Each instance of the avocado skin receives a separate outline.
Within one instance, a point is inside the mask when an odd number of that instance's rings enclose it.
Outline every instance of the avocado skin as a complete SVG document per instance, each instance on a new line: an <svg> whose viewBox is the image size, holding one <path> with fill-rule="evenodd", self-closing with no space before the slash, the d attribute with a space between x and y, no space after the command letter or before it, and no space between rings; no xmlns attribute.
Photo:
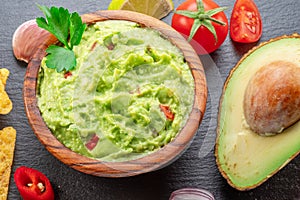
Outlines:
<svg viewBox="0 0 300 200"><path fill-rule="evenodd" d="M286 165L300 153L300 123L296 123L292 126L284 131L280 134L274 136L266 137L261 136L251 131L244 118L243 109L243 98L239 98L234 95L236 90L243 95L246 86L251 76L251 74L244 75L252 61L255 69L252 71L252 75L266 63L260 65L260 61L269 62L288 59L288 60L296 63L300 68L300 62L298 58L300 57L300 35L295 34L289 36L285 35L262 43L245 54L237 64L231 71L223 87L223 93L220 100L217 133L215 152L216 162L220 172L230 185L238 190L242 191L254 189L271 177ZM290 44L294 45L295 52L291 50ZM232 82L239 82L235 88ZM230 102L230 95L235 97L232 97L234 101ZM274 51L274 55L270 56ZM284 44L287 43L281 47L280 45ZM264 58L269 58L269 61ZM282 51L282 53L275 53ZM279 45L277 49L276 45Z"/></svg>

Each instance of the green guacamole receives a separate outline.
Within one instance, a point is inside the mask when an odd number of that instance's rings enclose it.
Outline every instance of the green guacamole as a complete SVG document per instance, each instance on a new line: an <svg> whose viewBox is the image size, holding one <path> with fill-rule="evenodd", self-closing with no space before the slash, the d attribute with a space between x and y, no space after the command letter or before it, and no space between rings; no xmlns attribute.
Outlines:
<svg viewBox="0 0 300 200"><path fill-rule="evenodd" d="M58 73L53 69L49 69L45 64L45 58L42 62L38 80L38 103L43 119L53 133L65 146L78 153L90 157L105 161L124 161L141 157L159 149L171 141L186 123L194 101L194 81L188 65L179 49L164 38L157 31L147 28L143 28L132 22L116 20L99 22L88 27L79 46L74 47L77 63L76 68L70 72Z"/></svg>

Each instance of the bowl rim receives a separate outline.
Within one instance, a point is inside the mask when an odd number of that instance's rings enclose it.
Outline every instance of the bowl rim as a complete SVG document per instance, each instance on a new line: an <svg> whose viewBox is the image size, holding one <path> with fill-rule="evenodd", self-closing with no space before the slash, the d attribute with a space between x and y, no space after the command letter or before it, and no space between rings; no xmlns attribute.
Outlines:
<svg viewBox="0 0 300 200"><path fill-rule="evenodd" d="M95 12L82 15L82 18L85 23L90 24L100 21L111 20L123 20L132 21L149 28L159 31L161 35L167 38L171 43L179 48L183 54L191 70L195 83L193 108L185 125L173 140L163 147L156 151L138 159L120 162L108 162L90 158L74 152L60 143L47 126L42 117L37 104L37 78L42 58L46 55L45 49L50 45L57 42L56 38L52 35L39 47L34 55L30 60L24 78L23 97L25 110L29 123L34 133L38 139L52 155L65 164L76 170L80 171L87 174L103 177L125 177L132 176L156 170L166 166L178 158L191 143L199 127L205 112L207 96L207 88L205 75L203 67L199 57L194 50L181 34L176 31L170 26L164 22L144 14L128 11L119 10L115 11L100 10Z"/></svg>

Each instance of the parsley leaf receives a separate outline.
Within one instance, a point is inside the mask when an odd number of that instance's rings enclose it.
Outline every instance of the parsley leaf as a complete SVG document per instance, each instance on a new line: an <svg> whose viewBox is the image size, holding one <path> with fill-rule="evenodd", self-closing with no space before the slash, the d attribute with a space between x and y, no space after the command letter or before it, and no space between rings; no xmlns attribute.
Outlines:
<svg viewBox="0 0 300 200"><path fill-rule="evenodd" d="M68 9L62 8L53 7L49 8L45 6L37 5L44 14L46 18L40 17L36 19L38 26L48 31L54 35L65 47L61 47L52 45L45 51L48 53L46 63L49 68L56 69L58 73L64 70L68 71L72 69L76 66L76 58L74 52L72 51L74 46L79 44L86 27L86 24L82 23L82 20L79 14L75 12L71 14L69 13Z"/></svg>
<svg viewBox="0 0 300 200"><path fill-rule="evenodd" d="M72 45L78 45L80 42L84 31L86 27L86 24L82 24L81 18L78 13L72 13L70 19L71 24L70 25L70 40Z"/></svg>
<svg viewBox="0 0 300 200"><path fill-rule="evenodd" d="M48 68L56 69L58 73L64 70L68 71L74 69L76 65L76 59L75 55L73 51L63 47L52 45L48 47L46 51L48 53L47 57L46 64Z"/></svg>
<svg viewBox="0 0 300 200"><path fill-rule="evenodd" d="M61 42L66 46L68 47L68 40L70 21L70 14L68 10L63 8L51 7L50 9L45 6L40 6L38 7L42 10L46 17L46 19L42 17L36 19L36 21L39 27L45 29L51 33Z"/></svg>

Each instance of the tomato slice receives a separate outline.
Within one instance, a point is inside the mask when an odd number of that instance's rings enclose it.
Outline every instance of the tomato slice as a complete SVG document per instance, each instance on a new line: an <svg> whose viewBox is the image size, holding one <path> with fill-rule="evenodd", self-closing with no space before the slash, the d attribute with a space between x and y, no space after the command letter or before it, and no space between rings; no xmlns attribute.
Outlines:
<svg viewBox="0 0 300 200"><path fill-rule="evenodd" d="M244 43L249 43L258 41L260 38L262 34L262 20L258 9L256 5L253 0L237 0L235 3L231 16L230 25L230 35L233 41Z"/></svg>

